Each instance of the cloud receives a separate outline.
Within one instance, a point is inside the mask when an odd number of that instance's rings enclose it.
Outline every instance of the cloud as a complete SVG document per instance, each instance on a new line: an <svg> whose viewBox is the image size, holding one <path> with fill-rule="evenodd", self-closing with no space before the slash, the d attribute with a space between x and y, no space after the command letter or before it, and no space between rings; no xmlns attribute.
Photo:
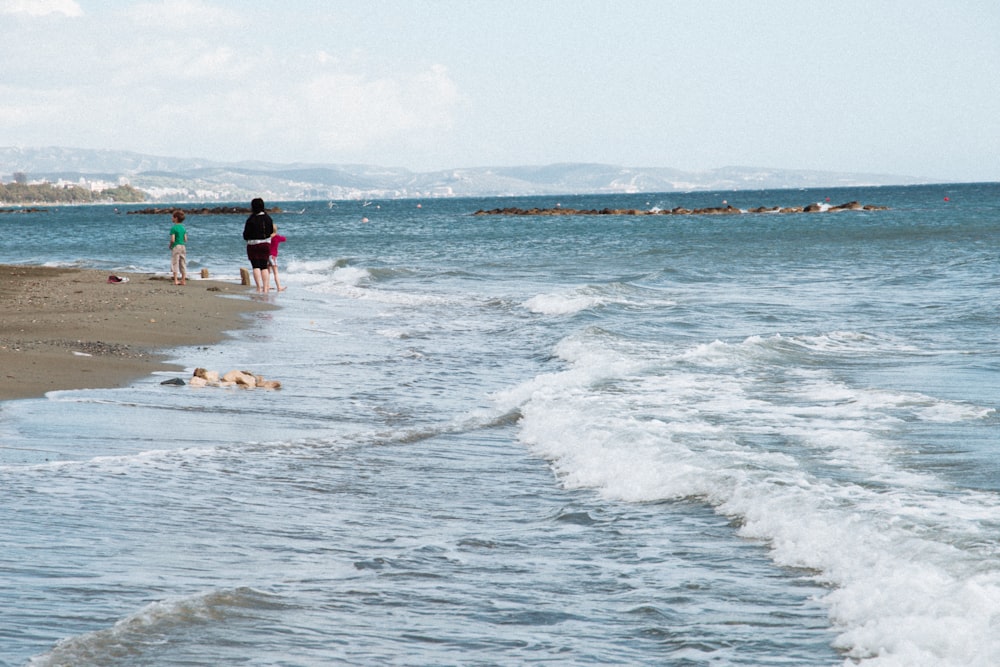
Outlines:
<svg viewBox="0 0 1000 667"><path fill-rule="evenodd" d="M108 56L109 83L114 87L131 88L139 94L148 86L163 89L194 82L220 82L223 86L247 76L252 66L242 54L227 46L204 44L198 49L192 48L190 44L182 46L169 42L155 45L143 46L117 46Z"/></svg>
<svg viewBox="0 0 1000 667"><path fill-rule="evenodd" d="M161 154L297 161L403 162L431 154L448 141L470 105L451 71L438 61L385 59L383 51L366 45L346 48L326 32L296 45L277 27L273 34L259 35L253 15L201 0L143 0L84 15L83 26L60 23L25 27L0 44L0 55L13 73L0 83L0 124L10 131L11 140L25 144L111 147ZM0 0L2 11L69 12L79 8L74 0Z"/></svg>
<svg viewBox="0 0 1000 667"><path fill-rule="evenodd" d="M128 5L105 15L86 15L86 28L57 25L20 31L0 44L0 57L13 73L0 83L0 123L10 131L11 140L22 144L96 146L164 154L299 161L402 161L412 155L428 155L445 141L469 104L449 69L433 62L386 60L378 50L340 49L326 36L298 46L286 40L268 41L241 27L249 18L196 0L159 0Z"/></svg>
<svg viewBox="0 0 1000 667"><path fill-rule="evenodd" d="M198 29L202 27L219 28L236 28L244 24L240 14L230 10L208 4L199 0L162 0L158 2L142 2L131 6L123 12L134 25L162 30Z"/></svg>
<svg viewBox="0 0 1000 667"><path fill-rule="evenodd" d="M203 86L197 81L186 84L186 94L179 94L176 86L168 91L151 88L121 96L113 116L94 120L99 127L111 122L128 129L128 143L145 151L173 154L211 154L236 159L254 158L278 161L332 161L371 162L430 146L447 134L463 99L444 67L434 66L407 73L396 72L389 76L374 76L357 71L302 71L277 79L258 72Z"/></svg>
<svg viewBox="0 0 1000 667"><path fill-rule="evenodd" d="M39 17L54 14L59 14L69 17L78 17L83 16L83 11L76 0L0 0L0 14L20 14Z"/></svg>
<svg viewBox="0 0 1000 667"><path fill-rule="evenodd" d="M391 76L374 77L354 72L317 73L295 85L284 105L289 130L300 127L311 128L311 137L299 136L301 143L316 142L318 148L333 152L363 150L369 146L394 142L406 145L450 126L457 108L462 104L462 97L444 66L434 65L424 69L408 73L396 73Z"/></svg>

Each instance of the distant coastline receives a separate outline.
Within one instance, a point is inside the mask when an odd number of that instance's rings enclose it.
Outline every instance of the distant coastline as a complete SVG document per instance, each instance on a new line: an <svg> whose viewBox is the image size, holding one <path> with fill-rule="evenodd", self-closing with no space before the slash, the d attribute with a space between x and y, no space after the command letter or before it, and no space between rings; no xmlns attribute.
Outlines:
<svg viewBox="0 0 1000 667"><path fill-rule="evenodd" d="M103 189L92 189L72 184L56 184L46 181L35 183L24 182L25 176L14 175L18 179L10 183L0 182L0 205L66 204L91 203L133 203L146 201L147 194L127 184Z"/></svg>
<svg viewBox="0 0 1000 667"><path fill-rule="evenodd" d="M268 201L294 201L498 197L707 192L826 188L833 189L936 184L940 181L910 176L736 166L697 171L660 167L633 167L594 163L564 163L529 166L464 167L425 172L376 165L248 162L225 162L196 158L165 157L122 151L81 149L60 147L34 148L0 147L0 181L10 181L16 173L31 180L65 184L84 183L92 190L123 184L145 197L136 201L177 204L247 202L258 195ZM15 203L0 194L0 206ZM16 203L51 203L40 199Z"/></svg>

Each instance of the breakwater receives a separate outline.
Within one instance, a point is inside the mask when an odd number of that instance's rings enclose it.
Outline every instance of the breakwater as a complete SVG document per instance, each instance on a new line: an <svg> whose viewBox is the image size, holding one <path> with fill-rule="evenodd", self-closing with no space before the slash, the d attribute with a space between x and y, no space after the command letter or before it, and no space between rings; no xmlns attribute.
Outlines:
<svg viewBox="0 0 1000 667"><path fill-rule="evenodd" d="M765 214L816 213L822 212L887 210L887 206L864 205L856 200L838 205L833 205L813 203L802 206L784 207L775 206L771 207L762 206L750 209L740 209L730 205L714 207L690 209L682 207L670 209L614 209L610 208L596 209L577 209L557 207L549 208L527 208L509 207L486 210L481 209L472 214L477 216L496 215L523 216L605 215L633 216L650 215L720 215Z"/></svg>

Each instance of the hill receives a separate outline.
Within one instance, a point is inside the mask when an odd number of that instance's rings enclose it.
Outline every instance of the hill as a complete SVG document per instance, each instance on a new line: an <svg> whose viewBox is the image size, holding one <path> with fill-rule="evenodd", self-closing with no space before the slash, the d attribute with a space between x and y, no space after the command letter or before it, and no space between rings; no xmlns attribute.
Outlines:
<svg viewBox="0 0 1000 667"><path fill-rule="evenodd" d="M97 181L107 183L128 184L148 194L150 200L168 202L242 201L257 196L276 201L332 199L504 196L689 191L700 190L727 191L737 190L920 184L930 181L913 177L731 166L698 172L664 168L624 167L604 164L570 163L540 166L460 168L418 173L403 168L366 165L286 164L255 162L226 163L204 159L155 156L123 151L82 149L59 147L33 148L0 147L0 182L10 182L16 173L35 181L82 183Z"/></svg>

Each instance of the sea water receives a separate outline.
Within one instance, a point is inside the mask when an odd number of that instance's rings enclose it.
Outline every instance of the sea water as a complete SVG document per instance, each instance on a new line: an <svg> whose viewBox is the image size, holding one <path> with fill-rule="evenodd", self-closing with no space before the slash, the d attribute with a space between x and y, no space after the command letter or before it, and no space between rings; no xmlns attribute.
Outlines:
<svg viewBox="0 0 1000 667"><path fill-rule="evenodd" d="M254 314L225 343L172 350L184 373L167 369L118 389L66 391L0 404L0 665L483 665L534 664L993 666L1000 662L1000 184L920 187L386 201L278 202L283 292L262 297L280 308ZM130 207L91 206L2 215L2 262L86 266L114 272L169 272L168 216L129 215ZM890 210L722 216L473 216L474 211L509 206L664 209L722 205L744 208L860 201ZM190 269L235 282L245 261L241 216L188 216ZM278 392L160 385L195 368L248 369L284 383Z"/></svg>

